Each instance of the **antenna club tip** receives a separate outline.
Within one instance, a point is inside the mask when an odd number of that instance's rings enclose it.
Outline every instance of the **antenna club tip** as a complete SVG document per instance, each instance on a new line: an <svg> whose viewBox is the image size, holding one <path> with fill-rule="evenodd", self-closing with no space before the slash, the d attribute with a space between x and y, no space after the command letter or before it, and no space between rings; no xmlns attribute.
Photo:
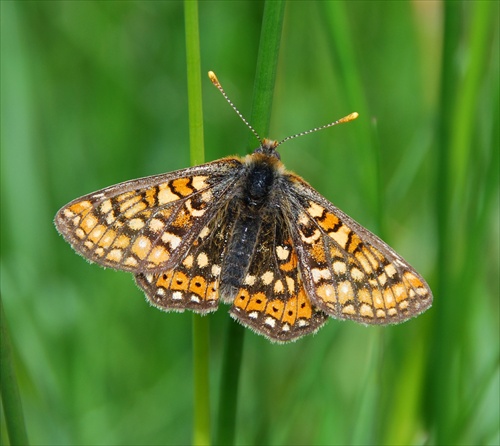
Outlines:
<svg viewBox="0 0 500 446"><path fill-rule="evenodd" d="M213 71L209 71L208 74L208 76L213 84L217 86L217 85L221 85L220 84L217 77Z"/></svg>
<svg viewBox="0 0 500 446"><path fill-rule="evenodd" d="M356 112L354 112L342 118L337 122L341 123L345 123L356 119L360 115Z"/></svg>

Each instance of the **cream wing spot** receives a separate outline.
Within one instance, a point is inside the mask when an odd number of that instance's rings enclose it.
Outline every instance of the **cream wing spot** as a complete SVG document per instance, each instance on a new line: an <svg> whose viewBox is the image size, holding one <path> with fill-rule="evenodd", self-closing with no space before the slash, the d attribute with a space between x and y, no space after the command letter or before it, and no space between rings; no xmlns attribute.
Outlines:
<svg viewBox="0 0 500 446"><path fill-rule="evenodd" d="M107 199L101 204L99 208L101 213L104 214L106 214L112 210L112 204L110 199Z"/></svg>
<svg viewBox="0 0 500 446"><path fill-rule="evenodd" d="M270 327L274 328L276 324L276 320L270 316L266 318L264 322L265 324L270 326Z"/></svg>
<svg viewBox="0 0 500 446"><path fill-rule="evenodd" d="M364 278L364 274L358 268L354 267L353 267L350 272L351 272L351 277L356 281L361 282Z"/></svg>
<svg viewBox="0 0 500 446"><path fill-rule="evenodd" d="M253 286L255 284L256 280L256 276L250 275L249 274L245 277L244 282L245 285Z"/></svg>
<svg viewBox="0 0 500 446"><path fill-rule="evenodd" d="M161 237L162 241L165 243L169 244L172 249L176 249L180 244L181 242L181 238L172 233L166 232L164 232Z"/></svg>
<svg viewBox="0 0 500 446"><path fill-rule="evenodd" d="M271 284L274 278L274 275L272 271L266 271L261 277L262 282L264 285L268 285Z"/></svg>
<svg viewBox="0 0 500 446"><path fill-rule="evenodd" d="M284 289L284 288L283 284L281 280L277 280L275 283L274 288L274 292L278 294L279 294L283 293Z"/></svg>
<svg viewBox="0 0 500 446"><path fill-rule="evenodd" d="M311 271L312 276L315 283L319 283L322 279L327 280L331 279L331 274L328 268L323 269L313 268Z"/></svg>
<svg viewBox="0 0 500 446"><path fill-rule="evenodd" d="M209 235L210 231L208 227L204 227L198 236L202 239L206 238Z"/></svg>
<svg viewBox="0 0 500 446"><path fill-rule="evenodd" d="M288 247L278 246L277 245L276 252L278 259L283 261L287 260L290 254L290 251Z"/></svg>
<svg viewBox="0 0 500 446"><path fill-rule="evenodd" d="M197 258L197 263L199 267L203 268L207 266L209 262L206 253L203 252L199 254Z"/></svg>
<svg viewBox="0 0 500 446"><path fill-rule="evenodd" d="M190 254L184 259L182 263L185 267L189 269L192 268L194 261L193 255Z"/></svg>
<svg viewBox="0 0 500 446"><path fill-rule="evenodd" d="M143 220L139 218L134 218L130 220L129 220L127 224L128 224L129 228L135 231L137 231L141 229L145 226L145 224Z"/></svg>
<svg viewBox="0 0 500 446"><path fill-rule="evenodd" d="M208 187L208 184L205 182L207 178L207 176L194 176L192 179L192 185L194 189L199 190Z"/></svg>
<svg viewBox="0 0 500 446"><path fill-rule="evenodd" d="M212 265L211 271L213 276L215 276L215 277L219 276L221 272L221 268L220 265Z"/></svg>
<svg viewBox="0 0 500 446"><path fill-rule="evenodd" d="M138 264L137 260L134 257L130 256L126 258L124 262L124 265L132 267L136 267Z"/></svg>
<svg viewBox="0 0 500 446"><path fill-rule="evenodd" d="M333 269L335 273L339 275L341 274L345 274L347 268L345 263L340 261L337 261L333 263Z"/></svg>
<svg viewBox="0 0 500 446"><path fill-rule="evenodd" d="M157 232L161 231L164 227L165 226L164 222L159 219L155 218L152 218L149 222L148 226L153 232Z"/></svg>
<svg viewBox="0 0 500 446"><path fill-rule="evenodd" d="M195 217L199 217L203 216L206 211L206 209L196 209L192 207L192 200L187 200L185 204L188 210L188 212L191 216Z"/></svg>
<svg viewBox="0 0 500 446"><path fill-rule="evenodd" d="M158 199L159 206L160 205L162 205L178 200L179 198L176 194L172 193L171 189L168 183L164 183L159 186Z"/></svg>
<svg viewBox="0 0 500 446"><path fill-rule="evenodd" d="M311 201L310 203L310 207L307 210L307 211L311 217L317 218L322 216L325 210L323 207L316 203Z"/></svg>
<svg viewBox="0 0 500 446"><path fill-rule="evenodd" d="M107 254L106 258L111 261L114 262L119 263L121 260L123 255L123 251L120 249L113 249Z"/></svg>

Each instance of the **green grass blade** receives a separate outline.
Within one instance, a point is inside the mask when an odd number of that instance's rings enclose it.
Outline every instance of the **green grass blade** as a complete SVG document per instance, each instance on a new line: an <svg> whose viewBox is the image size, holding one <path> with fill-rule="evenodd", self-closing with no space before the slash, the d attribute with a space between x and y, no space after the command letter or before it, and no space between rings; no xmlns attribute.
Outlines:
<svg viewBox="0 0 500 446"><path fill-rule="evenodd" d="M25 424L24 417L19 389L17 384L13 361L12 347L3 308L2 302L0 297L0 327L1 331L0 344L1 348L0 352L0 385L2 401L9 440L11 445L29 445Z"/></svg>
<svg viewBox="0 0 500 446"><path fill-rule="evenodd" d="M188 90L190 146L190 159L193 166L204 162L203 114L202 105L201 70L198 19L198 1L186 0L184 4L185 10L185 22ZM194 380L194 411L193 434L193 445L205 445L210 444L210 418L209 371L209 320L197 314L193 314L193 358Z"/></svg>
<svg viewBox="0 0 500 446"><path fill-rule="evenodd" d="M278 58L285 5L285 1L266 1L264 10L261 33L255 79L250 123L263 138L267 137L269 129ZM255 147L255 140L252 135L248 145L249 150Z"/></svg>
<svg viewBox="0 0 500 446"><path fill-rule="evenodd" d="M283 1L267 1L264 8L263 18L256 72L252 110L250 122L258 132L268 133L271 112L273 92L275 83L277 63L285 4ZM216 444L234 444L235 442L238 386L245 328L238 324L230 323L226 342L223 365L224 369L221 376ZM256 145L252 136L250 147Z"/></svg>

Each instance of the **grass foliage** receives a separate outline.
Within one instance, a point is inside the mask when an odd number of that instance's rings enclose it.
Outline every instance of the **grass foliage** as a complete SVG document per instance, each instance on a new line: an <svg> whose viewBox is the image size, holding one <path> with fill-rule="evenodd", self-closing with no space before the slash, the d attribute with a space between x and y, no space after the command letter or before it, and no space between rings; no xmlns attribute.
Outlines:
<svg viewBox="0 0 500 446"><path fill-rule="evenodd" d="M400 326L370 328L332 320L319 333L289 345L274 345L247 330L242 351L233 351L234 361L241 361L235 428L236 444L499 444L499 431L499 37L499 2L358 2L287 2L278 57L269 137L276 139L329 122L356 110L361 114L357 121L291 141L280 148L283 161L339 207L386 240L425 276L435 294L435 306L420 317ZM79 258L57 234L52 221L57 210L71 199L117 182L187 167L190 162L184 9L182 2L1 2L1 293L27 431L31 444L186 444L193 438L192 314L165 314L148 305L128 274L102 269ZM206 161L246 152L249 133L204 74L213 69L234 103L250 119L261 32L264 2L200 2L199 13ZM229 324L234 324L223 307L210 317L210 396L212 431L216 430L223 357L231 359L231 351L224 353ZM0 442L9 444L5 423L14 409L3 399ZM10 393L9 385L2 375L2 395Z"/></svg>

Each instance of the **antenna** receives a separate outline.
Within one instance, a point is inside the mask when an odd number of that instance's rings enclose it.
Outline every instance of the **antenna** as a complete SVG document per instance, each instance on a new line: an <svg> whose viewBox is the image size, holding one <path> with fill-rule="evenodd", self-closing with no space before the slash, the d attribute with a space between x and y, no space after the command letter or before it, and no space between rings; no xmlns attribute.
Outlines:
<svg viewBox="0 0 500 446"><path fill-rule="evenodd" d="M208 75L211 81L219 90L229 104L237 114L240 118L247 126L252 132L258 140L260 142L261 146L264 145L264 141L258 134L255 130L248 122L241 113L232 102L227 95L223 89L218 79L213 71L209 71ZM338 124L345 123L355 119L360 115L356 112L354 112L342 118L331 123L289 136L278 142L274 147L275 148L287 141L292 139L328 128Z"/></svg>
<svg viewBox="0 0 500 446"><path fill-rule="evenodd" d="M348 122L355 119L360 115L356 112L354 112L338 120L322 126L315 128L289 136L278 142L276 147L289 140L318 131L324 129L331 127L335 125Z"/></svg>
<svg viewBox="0 0 500 446"><path fill-rule="evenodd" d="M218 89L229 104L241 119L251 131L255 136L261 145L263 144L263 140L252 126L248 122L241 113L232 102L227 95L221 85L217 77L213 71L208 71L208 75L211 81Z"/></svg>

